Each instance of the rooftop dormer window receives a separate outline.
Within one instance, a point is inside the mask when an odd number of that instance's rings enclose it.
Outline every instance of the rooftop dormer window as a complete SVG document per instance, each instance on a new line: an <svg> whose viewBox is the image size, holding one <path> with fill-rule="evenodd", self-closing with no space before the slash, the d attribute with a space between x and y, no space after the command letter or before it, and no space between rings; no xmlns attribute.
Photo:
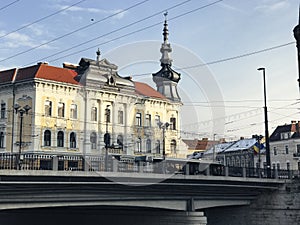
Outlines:
<svg viewBox="0 0 300 225"><path fill-rule="evenodd" d="M291 138L291 133L289 132L285 132L280 134L281 136L281 140L283 140Z"/></svg>

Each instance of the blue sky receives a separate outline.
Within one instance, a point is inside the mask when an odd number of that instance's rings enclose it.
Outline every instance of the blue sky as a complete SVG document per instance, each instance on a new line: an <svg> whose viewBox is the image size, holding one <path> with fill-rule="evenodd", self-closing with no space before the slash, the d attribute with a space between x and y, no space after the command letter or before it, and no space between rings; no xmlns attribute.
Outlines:
<svg viewBox="0 0 300 225"><path fill-rule="evenodd" d="M146 82L153 85L150 74L159 70L160 44L162 40L163 12L168 8L169 30L169 40L173 48L173 67L183 75L178 85L184 104L182 111L182 125L187 137L212 137L216 133L218 138L234 139L244 136L248 137L254 134L264 134L263 115L263 97L262 74L256 68L266 67L268 108L269 114L269 128L271 133L277 125L288 123L292 120L300 120L299 108L300 109L296 52L292 30L298 22L299 0L192 0L188 1L180 0L143 0L106 1L102 0L46 0L42 1L28 0L2 0L0 4L0 70L34 64L39 61L46 61L55 66L61 66L63 62L79 63L80 57L95 58L97 47L108 60L119 65L121 75L133 75L134 79ZM286 46L244 57L239 56L286 44ZM205 67L198 65L208 63ZM197 65L198 67L182 69ZM237 58L223 61L233 57ZM221 60L222 62L212 63Z"/></svg>

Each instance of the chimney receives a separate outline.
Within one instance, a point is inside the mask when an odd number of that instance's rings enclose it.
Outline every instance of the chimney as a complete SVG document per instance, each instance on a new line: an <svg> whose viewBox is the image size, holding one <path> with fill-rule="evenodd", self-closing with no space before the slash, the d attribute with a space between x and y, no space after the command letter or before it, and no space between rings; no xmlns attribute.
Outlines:
<svg viewBox="0 0 300 225"><path fill-rule="evenodd" d="M296 121L291 121L291 132L297 132L297 131L299 128L298 124L299 122L296 124ZM297 129L297 127L298 127L298 128Z"/></svg>

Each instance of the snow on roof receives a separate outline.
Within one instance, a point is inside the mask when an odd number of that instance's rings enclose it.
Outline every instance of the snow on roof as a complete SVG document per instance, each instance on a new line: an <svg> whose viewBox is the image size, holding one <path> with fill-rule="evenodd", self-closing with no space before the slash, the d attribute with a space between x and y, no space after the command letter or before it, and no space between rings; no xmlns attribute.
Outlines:
<svg viewBox="0 0 300 225"><path fill-rule="evenodd" d="M219 153L224 151L230 146L236 142L228 142L224 143L216 144L216 145L212 147L203 154L213 154L213 151L215 151L215 153Z"/></svg>
<svg viewBox="0 0 300 225"><path fill-rule="evenodd" d="M252 139L243 139L235 142L235 143L225 150L227 152L243 150L249 149L249 148L253 147L253 145L258 141L254 138L250 138Z"/></svg>

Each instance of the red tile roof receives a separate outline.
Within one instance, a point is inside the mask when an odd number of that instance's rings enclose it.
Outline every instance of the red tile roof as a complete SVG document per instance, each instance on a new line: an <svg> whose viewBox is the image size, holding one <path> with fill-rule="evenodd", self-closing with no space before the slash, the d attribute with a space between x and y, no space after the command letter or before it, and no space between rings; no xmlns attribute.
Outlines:
<svg viewBox="0 0 300 225"><path fill-rule="evenodd" d="M21 81L29 79L37 78L51 80L65 83L78 84L78 82L73 78L78 74L73 70L57 67L46 65L48 64L40 64L33 66L29 67L20 69L19 70L15 79L15 81Z"/></svg>
<svg viewBox="0 0 300 225"><path fill-rule="evenodd" d="M28 67L18 69L14 69L4 71L0 71L0 83L13 82L11 81L19 82L27 80L36 79L40 79L51 80L64 83L68 83L77 85L79 84L74 78L78 75L75 71L70 69L51 66L43 63L39 63L39 64ZM134 82L135 86L135 92L140 95L150 97L162 99L166 99L166 97L151 87L147 84L139 82ZM17 70L17 72L14 79L14 75Z"/></svg>
<svg viewBox="0 0 300 225"><path fill-rule="evenodd" d="M151 97L163 99L166 99L166 97L151 87L147 84L139 82L134 82L135 86L136 93L141 95Z"/></svg>

